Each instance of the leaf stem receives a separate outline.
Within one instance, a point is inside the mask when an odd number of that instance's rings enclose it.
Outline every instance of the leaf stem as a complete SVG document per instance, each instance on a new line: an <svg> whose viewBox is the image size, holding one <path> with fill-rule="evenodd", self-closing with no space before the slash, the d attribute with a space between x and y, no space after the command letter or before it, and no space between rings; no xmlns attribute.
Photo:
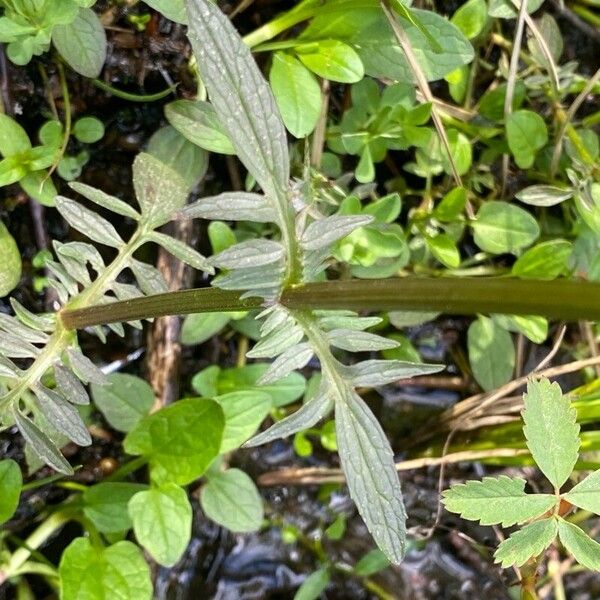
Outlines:
<svg viewBox="0 0 600 600"><path fill-rule="evenodd" d="M484 313L535 315L568 320L600 320L600 284L574 280L539 281L504 278L467 278L459 279L415 277L389 279L331 281L305 284L284 289L280 302L289 309L298 310L323 309L339 309L381 311L434 311L466 315ZM68 308L61 311L60 318L67 329L79 329L95 325L169 315L211 312L230 312L257 309L264 304L260 298L240 299L238 293L211 288L201 288L156 295L98 306L84 307L74 310Z"/></svg>

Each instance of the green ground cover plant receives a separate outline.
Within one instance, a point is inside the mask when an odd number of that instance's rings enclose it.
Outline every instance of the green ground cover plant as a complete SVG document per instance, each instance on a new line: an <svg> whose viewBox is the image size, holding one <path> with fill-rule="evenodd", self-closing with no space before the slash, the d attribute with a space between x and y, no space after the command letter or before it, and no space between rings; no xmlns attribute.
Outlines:
<svg viewBox="0 0 600 600"><path fill-rule="evenodd" d="M198 94L164 104L165 122L133 162L132 180L136 204L77 181L90 158L86 146L102 141L106 126L94 115L73 115L63 62L83 77L98 78L106 59L106 35L91 2L14 1L1 3L0 35L11 61L21 66L55 46L63 114L42 123L37 147L16 117L0 114L0 185L18 184L32 199L56 210L78 238L52 242L53 256L44 260L44 284L56 298L58 310L38 314L11 297L12 315L0 313L0 418L3 432L19 430L31 480L24 483L21 466L12 459L0 460L0 522L11 522L23 490L56 484L68 493L60 504L41 511L35 528L22 542L1 535L0 581L26 594L31 574L39 575L64 600L119 594L121 598L144 599L154 595L149 560L173 568L189 547L196 502L207 518L235 533L253 532L270 525L257 484L244 470L230 465L231 453L293 436L294 453L304 458L321 449L340 463L343 480L377 548L348 567L330 559L298 530L278 522L289 542L310 546L320 566L296 592L301 600L319 597L337 572L356 578L377 597L386 597L370 577L391 565L399 565L416 542L409 530L394 450L368 402L371 390L443 371L446 365L422 358L405 328L432 321L440 313L471 315L462 362L483 395L482 407L515 378L521 343L544 344L556 319L595 321L600 317L600 208L598 112L576 118L581 103L598 93L600 73L584 78L573 63L559 64L564 42L555 20L547 13L537 22L530 16L541 4L469 0L448 17L401 1L304 0L242 38L226 14L210 0L145 3L187 28ZM446 509L484 524L525 525L499 546L495 556L503 567L518 566L523 598L538 598L540 556L555 540L585 568L599 570L598 542L569 520L572 506L598 514L596 471L564 493L560 490L577 469L597 469L596 402L573 403L546 379L531 379L524 400L524 438L502 420L467 447L473 451L514 449L503 464L535 462L554 488L550 494L525 494L526 480L502 475L455 485L442 496ZM104 372L84 351L86 337L126 336L125 325L142 330L143 320L169 314L186 315L180 336L184 346L197 347L227 329L238 333L248 343L235 368L212 364L198 371L179 401L156 408L153 388L136 374ZM94 409L122 438L123 465L103 481L84 484L61 451L69 442L90 447ZM149 242L210 278L210 288L173 292L148 256ZM208 173L209 154L237 157L247 172L238 189L188 198ZM19 286L22 268L17 242L0 222L0 296ZM53 565L37 550L70 520L83 528ZM163 226L207 220L208 257ZM595 365L597 327L587 322L588 348L572 350L575 360L590 352ZM418 458L457 452L449 437L445 446L418 447ZM325 531L330 541L343 539L346 519L336 515ZM491 64L483 50L490 41L507 56L501 65ZM475 101L475 82L482 71L489 84ZM514 38L503 37L503 21L514 23ZM38 480L34 474L47 465L57 473ZM434 85L444 85L445 100L433 96ZM584 371L592 393L598 378ZM50 179L55 170L69 185Z"/></svg>

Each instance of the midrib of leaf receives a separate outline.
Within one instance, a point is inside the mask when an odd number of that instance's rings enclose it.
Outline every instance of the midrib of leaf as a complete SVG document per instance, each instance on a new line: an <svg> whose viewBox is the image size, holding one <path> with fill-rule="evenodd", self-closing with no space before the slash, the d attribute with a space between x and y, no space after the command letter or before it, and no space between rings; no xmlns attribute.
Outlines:
<svg viewBox="0 0 600 600"><path fill-rule="evenodd" d="M353 424L353 428L357 433L355 413L348 405L347 395L356 393L340 371L340 365L331 352L327 339L319 328L315 319L310 313L301 311L289 311L303 329L307 338L320 362L323 377L330 382L330 387L335 404L344 404L346 413ZM353 498L357 505L362 516L375 540L392 562L398 563L402 558L393 548L394 544L392 538L395 528L385 526L382 530L378 530L374 523L369 523L369 517L357 498ZM367 464L366 473L369 479L366 489L374 490L392 509L396 518L406 519L406 514L401 495L399 479L397 482L399 494L397 498L388 498L381 494L375 476L372 465ZM367 453L361 439L361 435L355 434L355 440L359 443L361 456L366 460ZM400 544L403 548L406 540L400 539ZM395 466L392 459L392 468L395 474Z"/></svg>

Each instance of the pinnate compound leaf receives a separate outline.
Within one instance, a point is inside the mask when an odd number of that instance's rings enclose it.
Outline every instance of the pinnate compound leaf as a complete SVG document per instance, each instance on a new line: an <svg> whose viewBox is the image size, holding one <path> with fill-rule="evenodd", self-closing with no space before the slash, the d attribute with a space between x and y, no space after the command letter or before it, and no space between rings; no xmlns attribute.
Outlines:
<svg viewBox="0 0 600 600"><path fill-rule="evenodd" d="M539 555L552 543L556 536L558 531L557 520L553 518L536 521L527 525L514 533L500 544L494 555L496 563L500 563L503 568L507 568L513 566L521 566L531 558Z"/></svg>
<svg viewBox="0 0 600 600"><path fill-rule="evenodd" d="M80 380L86 383L93 383L99 385L106 385L108 382L107 376L88 358L77 349L73 348L69 348L66 352L69 360L69 363L74 372Z"/></svg>
<svg viewBox="0 0 600 600"><path fill-rule="evenodd" d="M133 183L137 199L142 211L142 218L151 228L156 228L172 219L175 213L184 206L188 196L188 190L185 182L178 173L154 157L144 152L136 156L133 167Z"/></svg>
<svg viewBox="0 0 600 600"><path fill-rule="evenodd" d="M142 455L148 458L151 466L153 479L160 483L172 482L181 485L186 485L203 474L215 457L219 454L225 421L223 411L218 403L209 399L190 398L181 400L142 419L126 437L124 441L125 452L135 455Z"/></svg>
<svg viewBox="0 0 600 600"><path fill-rule="evenodd" d="M488 317L480 316L470 326L468 330L468 346L469 360L474 377L482 388L487 391L492 390L508 382L512 377L515 361L515 353L513 341L509 333L492 319Z"/></svg>
<svg viewBox="0 0 600 600"><path fill-rule="evenodd" d="M579 432L580 428L576 421L576 411L571 405L569 398L563 395L559 385L544 378L539 380L529 380L527 387L527 392L524 396L524 409L522 413L524 424L523 429L529 449L538 467L556 488L560 488L571 474L577 460L580 443Z"/></svg>
<svg viewBox="0 0 600 600"><path fill-rule="evenodd" d="M42 461L61 473L71 476L74 472L71 466L62 455L60 451L47 435L30 419L19 411L15 409L13 412L17 427L32 450Z"/></svg>
<svg viewBox="0 0 600 600"><path fill-rule="evenodd" d="M140 288L144 294L149 295L164 293L168 292L168 286L161 272L155 267L149 264L134 259L130 259L130 267L134 274Z"/></svg>
<svg viewBox="0 0 600 600"><path fill-rule="evenodd" d="M4 224L0 220L0 255L3 259L0 263L0 297L6 296L17 286L20 280L22 271L21 254L14 239Z"/></svg>
<svg viewBox="0 0 600 600"><path fill-rule="evenodd" d="M589 475L579 483L566 493L562 495L563 498L578 507L595 513L600 515L600 469Z"/></svg>
<svg viewBox="0 0 600 600"><path fill-rule="evenodd" d="M227 192L216 196L206 197L190 204L180 211L179 218L186 219L200 218L209 219L219 219L237 221L272 222L277 223L279 218L266 197L258 194L243 192Z"/></svg>
<svg viewBox="0 0 600 600"><path fill-rule="evenodd" d="M85 77L94 78L99 76L106 58L107 48L107 41L104 29L97 15L90 8L80 8L78 14L71 23L54 26L52 33L52 40L59 53L74 70Z"/></svg>
<svg viewBox="0 0 600 600"><path fill-rule="evenodd" d="M223 472L211 475L206 485L202 488L200 496L201 506L208 517L217 523L236 533L244 533L256 531L260 528L263 518L263 504L259 493L254 483L247 474L238 469L229 469Z"/></svg>
<svg viewBox="0 0 600 600"><path fill-rule="evenodd" d="M132 430L150 411L154 403L154 393L150 385L144 380L133 375L121 373L115 373L107 376L107 384L103 385L92 384L91 390L93 401L111 426L118 431L127 432Z"/></svg>
<svg viewBox="0 0 600 600"><path fill-rule="evenodd" d="M579 527L563 519L558 519L558 533L561 542L570 554L583 566L591 570L600 571L600 544L591 538Z"/></svg>
<svg viewBox="0 0 600 600"><path fill-rule="evenodd" d="M336 403L335 413L337 442L340 458L351 496L376 543L392 563L397 564L403 560L406 547L406 516L399 479L395 467L393 454L388 440L379 423L362 399L352 390L348 390Z"/></svg>
<svg viewBox="0 0 600 600"><path fill-rule="evenodd" d="M272 93L254 60L250 50L243 42L226 15L209 0L189 0L187 4L189 27L188 34L205 84L215 111L228 134L239 157L267 195L275 198L281 196L288 186L289 178L289 157L286 134Z"/></svg>
<svg viewBox="0 0 600 600"><path fill-rule="evenodd" d="M501 524L506 527L532 519L543 514L556 504L556 497L548 494L526 494L524 490L526 483L524 479L502 476L498 477L486 477L481 481L469 481L464 484L458 484L443 493L443 503L448 511L460 514L462 518L479 521L483 525Z"/></svg>
<svg viewBox="0 0 600 600"><path fill-rule="evenodd" d="M144 558L140 549L130 541L121 541L109 547L93 546L88 538L76 538L63 552L59 566L60 586L60 600L102 600L109 598L116 600L151 600L153 593L149 567Z"/></svg>
<svg viewBox="0 0 600 600"><path fill-rule="evenodd" d="M313 427L327 415L331 410L333 406L333 402L330 393L326 390L319 393L313 398L306 402L302 407L292 414L271 426L269 429L255 436L245 443L243 447L255 447L278 439L287 437L303 430Z"/></svg>
<svg viewBox="0 0 600 600"><path fill-rule="evenodd" d="M269 75L270 84L286 127L291 134L298 138L303 138L313 131L317 123L321 110L322 100L320 87L314 75L296 58L285 52L276 52L273 56L272 66Z"/></svg>
<svg viewBox="0 0 600 600"><path fill-rule="evenodd" d="M168 567L172 566L181 558L191 538L192 516L192 509L185 490L177 485L171 483L163 486L140 492L131 498L128 505L128 511L132 521L135 535L138 541L159 564Z"/></svg>
<svg viewBox="0 0 600 600"><path fill-rule="evenodd" d="M70 226L79 231L95 242L118 248L124 245L123 241L112 224L89 209L66 197L56 196L56 206L60 213Z"/></svg>
<svg viewBox="0 0 600 600"><path fill-rule="evenodd" d="M18 464L14 461L10 459L0 460L0 524L9 520L15 512L18 506L21 492L22 482L22 475Z"/></svg>

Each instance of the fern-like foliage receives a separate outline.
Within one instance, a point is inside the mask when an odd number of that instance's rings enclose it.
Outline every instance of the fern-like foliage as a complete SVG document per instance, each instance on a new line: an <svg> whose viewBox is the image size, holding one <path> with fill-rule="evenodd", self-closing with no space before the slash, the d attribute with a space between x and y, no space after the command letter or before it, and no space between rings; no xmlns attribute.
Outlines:
<svg viewBox="0 0 600 600"><path fill-rule="evenodd" d="M180 218L224 219L275 223L282 234L278 240L248 240L233 246L209 259L211 265L224 271L214 279L214 286L265 298L265 310L257 317L262 320L261 339L247 355L253 358L274 358L273 363L262 379L263 383L275 381L304 366L316 355L322 367L322 383L315 395L298 411L249 441L247 445L261 444L311 427L334 409L339 453L351 495L375 540L391 561L400 562L405 554L406 516L391 447L379 423L357 392L356 388L380 386L400 379L439 371L441 366L386 360L364 360L348 366L337 360L332 348L355 352L379 350L395 346L388 340L364 330L380 321L376 318L362 318L351 312L326 312L289 310L278 301L285 286L301 285L321 276L331 258L333 245L354 230L371 222L368 216L326 215L308 194L309 185L289 182L289 160L286 133L272 94L250 53L225 15L208 0L188 0L189 35L210 100L240 159L263 190L265 195L234 192L199 200L180 211Z"/></svg>
<svg viewBox="0 0 600 600"><path fill-rule="evenodd" d="M134 257L134 253L147 242L155 242L195 268L212 271L205 258L188 246L154 230L169 220L186 203L188 192L185 184L174 171L150 155L142 154L136 158L133 169L133 181L140 212L119 199L91 187L78 183L71 184L72 189L100 207L137 222L137 226L129 241L124 241L110 222L83 205L64 197L57 197L56 205L60 213L69 224L94 242L115 248L116 256L108 265L94 246L86 242L53 243L57 260L48 262L49 283L56 291L61 306L65 308L79 308L168 291L165 282L158 270ZM78 349L76 333L63 327L59 314L33 314L12 298L14 316L0 314L0 421L5 428L16 424L33 451L46 463L61 473L72 474L72 468L62 455L58 447L68 439L82 446L91 444L90 435L75 406L90 402L84 383L104 384L106 380L103 372ZM126 268L133 272L137 285L119 281L119 277ZM124 335L123 324L118 323L108 326L118 334ZM104 330L99 326L92 330L104 341ZM132 326L141 327L141 323L133 321Z"/></svg>

